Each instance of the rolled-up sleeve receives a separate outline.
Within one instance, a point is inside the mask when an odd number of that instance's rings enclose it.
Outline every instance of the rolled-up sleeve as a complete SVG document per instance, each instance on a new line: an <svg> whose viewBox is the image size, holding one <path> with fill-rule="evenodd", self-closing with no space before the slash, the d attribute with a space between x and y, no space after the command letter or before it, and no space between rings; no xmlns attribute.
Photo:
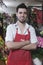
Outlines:
<svg viewBox="0 0 43 65"><path fill-rule="evenodd" d="M8 41L13 41L13 37L12 28L11 27L13 26L9 25L6 30L6 35L5 39L6 43Z"/></svg>
<svg viewBox="0 0 43 65"><path fill-rule="evenodd" d="M36 43L37 42L37 38L35 30L32 26L30 29L30 39L31 43Z"/></svg>

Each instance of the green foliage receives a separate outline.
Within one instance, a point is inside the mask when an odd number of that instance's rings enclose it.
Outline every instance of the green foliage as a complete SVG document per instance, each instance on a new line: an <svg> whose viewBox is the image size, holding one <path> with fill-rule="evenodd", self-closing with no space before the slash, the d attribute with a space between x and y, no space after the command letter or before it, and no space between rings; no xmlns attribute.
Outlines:
<svg viewBox="0 0 43 65"><path fill-rule="evenodd" d="M32 50L31 53L33 58L38 57L39 59L43 59L43 48L37 48L37 50Z"/></svg>

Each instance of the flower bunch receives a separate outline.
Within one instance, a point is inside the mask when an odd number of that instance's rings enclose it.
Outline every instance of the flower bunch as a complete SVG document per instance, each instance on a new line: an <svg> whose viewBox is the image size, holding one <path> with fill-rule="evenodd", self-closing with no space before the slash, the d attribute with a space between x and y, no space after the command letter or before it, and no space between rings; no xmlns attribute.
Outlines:
<svg viewBox="0 0 43 65"><path fill-rule="evenodd" d="M4 60L4 56L3 58L4 52L4 41L2 37L0 35L0 60Z"/></svg>
<svg viewBox="0 0 43 65"><path fill-rule="evenodd" d="M38 41L38 47L39 47L43 48L43 38L39 36L37 37Z"/></svg>
<svg viewBox="0 0 43 65"><path fill-rule="evenodd" d="M40 34L43 38L43 29L40 33Z"/></svg>
<svg viewBox="0 0 43 65"><path fill-rule="evenodd" d="M4 44L4 41L2 37L0 35L0 49L3 48Z"/></svg>

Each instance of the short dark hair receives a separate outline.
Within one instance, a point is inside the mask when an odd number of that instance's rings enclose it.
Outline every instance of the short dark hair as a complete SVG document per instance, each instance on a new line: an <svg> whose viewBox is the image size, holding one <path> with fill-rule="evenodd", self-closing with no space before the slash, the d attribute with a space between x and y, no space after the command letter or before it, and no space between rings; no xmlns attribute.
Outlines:
<svg viewBox="0 0 43 65"><path fill-rule="evenodd" d="M25 8L27 11L27 6L23 3L19 4L16 8L16 12L18 12L18 9L21 8Z"/></svg>

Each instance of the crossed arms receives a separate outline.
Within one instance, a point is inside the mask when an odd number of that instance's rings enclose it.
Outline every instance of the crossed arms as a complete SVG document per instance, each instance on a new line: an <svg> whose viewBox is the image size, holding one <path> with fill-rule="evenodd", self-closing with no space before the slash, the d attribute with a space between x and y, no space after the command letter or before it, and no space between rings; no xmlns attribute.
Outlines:
<svg viewBox="0 0 43 65"><path fill-rule="evenodd" d="M27 41L15 42L9 42L11 41L5 42L5 43L9 50L10 49L19 49L30 50L38 48L37 47L37 42L35 43L31 43L31 42L27 40Z"/></svg>

